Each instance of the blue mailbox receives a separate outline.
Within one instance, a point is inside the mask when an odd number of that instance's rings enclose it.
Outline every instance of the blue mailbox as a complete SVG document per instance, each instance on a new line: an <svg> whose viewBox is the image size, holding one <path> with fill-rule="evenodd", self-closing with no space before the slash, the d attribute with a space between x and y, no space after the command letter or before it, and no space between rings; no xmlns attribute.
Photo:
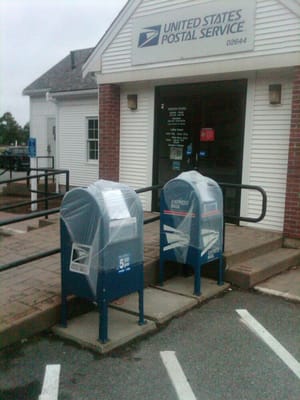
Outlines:
<svg viewBox="0 0 300 400"><path fill-rule="evenodd" d="M108 340L108 304L116 299L137 291L139 295L139 324L144 324L143 299L144 280L143 263L143 212L141 202L134 190L123 184L103 180L99 180L87 188L76 188L65 194L61 207L61 259L62 293L62 325L67 326L67 296L73 294L97 303L100 315L99 322L99 340L104 343Z"/></svg>
<svg viewBox="0 0 300 400"><path fill-rule="evenodd" d="M223 284L223 268L222 263L223 259L222 255L223 249L223 199L222 192L218 184L213 180L195 171L182 172L178 177L167 182L162 189L160 201L160 210L161 214L160 223L160 283L163 284L164 276L164 265L166 261L173 261L178 263L190 265L194 271L194 294L198 296L201 294L201 269L203 265L212 261L219 260L218 284Z"/></svg>

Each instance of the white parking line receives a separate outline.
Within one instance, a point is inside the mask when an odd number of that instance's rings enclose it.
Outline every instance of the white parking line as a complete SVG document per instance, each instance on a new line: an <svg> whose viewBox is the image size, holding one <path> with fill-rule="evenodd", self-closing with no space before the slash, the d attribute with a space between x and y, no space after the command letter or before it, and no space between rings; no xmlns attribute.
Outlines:
<svg viewBox="0 0 300 400"><path fill-rule="evenodd" d="M46 368L41 395L39 396L39 400L57 400L58 398L59 382L59 378L61 366L60 364L55 364L51 365L47 365Z"/></svg>
<svg viewBox="0 0 300 400"><path fill-rule="evenodd" d="M236 312L240 315L242 322L246 324L248 328L261 338L275 353L292 371L300 380L300 364L280 343L259 323L247 310L243 309L237 309Z"/></svg>
<svg viewBox="0 0 300 400"><path fill-rule="evenodd" d="M175 389L179 400L197 400L191 388L181 367L177 359L176 355L174 351L161 351L160 355L163 362L170 378Z"/></svg>

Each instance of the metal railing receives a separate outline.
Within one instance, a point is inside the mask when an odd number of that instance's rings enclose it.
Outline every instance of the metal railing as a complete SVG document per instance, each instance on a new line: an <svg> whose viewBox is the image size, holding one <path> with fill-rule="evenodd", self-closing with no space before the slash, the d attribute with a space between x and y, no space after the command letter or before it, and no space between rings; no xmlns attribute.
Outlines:
<svg viewBox="0 0 300 400"><path fill-rule="evenodd" d="M61 207L57 207L49 209L49 201L63 197L65 192L69 191L69 170L59 170L39 168L38 172L42 171L44 173L39 173L21 178L17 178L0 182L2 184L24 181L25 179L27 188L30 193L42 194L45 197L35 200L20 202L13 205L5 206L0 207L0 211L5 211L23 206L30 205L37 203L44 202L45 210L32 212L28 214L7 219L0 221L0 227L16 223L45 216L45 218L53 214L59 213ZM60 248L56 248L54 249L42 252L0 266L0 272L46 257L60 252ZM54 178L59 175L65 175L65 189L64 193L56 192L50 192L48 184L50 177ZM32 190L29 184L31 179L41 179L44 178L44 190ZM38 170L36 169L30 169L33 170Z"/></svg>
<svg viewBox="0 0 300 400"><path fill-rule="evenodd" d="M267 195L264 189L259 186L253 185L240 184L224 183L219 183L223 193L224 205L224 220L228 219L235 220L238 225L240 221L246 222L255 223L259 222L264 219L266 214L267 204ZM256 191L260 193L262 201L261 206L261 213L256 217L245 217L238 215L234 215L226 214L225 209L226 211L226 190L229 188L234 189L239 191L246 190Z"/></svg>
<svg viewBox="0 0 300 400"><path fill-rule="evenodd" d="M24 201L0 207L0 211L6 211L11 210L22 207L29 206L33 204L44 203L45 212L42 216L46 217L54 212L49 209L49 201L56 199L62 198L64 195L64 193L58 192L49 192L49 177L54 181L55 177L59 175L65 175L65 191L69 191L69 170L63 170L47 169L39 168L38 170L35 168L31 168L28 175L28 172L26 177L16 178L8 180L0 181L0 185L10 184L16 182L21 182L26 181L26 186L29 194L33 193L42 195L44 197L34 200ZM14 218L10 218L4 221L0 221L0 226L11 224L17 222L28 219L36 218L36 216L41 216L41 212L33 213L29 215ZM33 190L30 186L30 181L34 179L40 180L44 177L44 190ZM29 174L33 171L37 171L37 173L33 175ZM59 212L59 208L58 208L56 212ZM49 210L48 214L47 210Z"/></svg>
<svg viewBox="0 0 300 400"><path fill-rule="evenodd" d="M259 222L264 219L266 214L267 204L267 195L263 188L259 186L255 185L238 184L226 183L219 183L223 193L223 209L224 221L229 220L235 220L236 224L243 221L244 222L255 223ZM246 190L256 191L260 193L262 201L261 208L261 213L256 217L244 217L240 215L236 215L226 214L225 209L226 211L226 189L230 188L234 189L239 191ZM159 190L163 188L163 185L155 185L136 190L136 193L140 194L149 191ZM161 218L159 216L155 216L144 221L145 224L153 222Z"/></svg>
<svg viewBox="0 0 300 400"><path fill-rule="evenodd" d="M220 183L223 193L228 188L239 190L254 190L259 192L262 197L262 203L261 212L258 217L246 217L240 216L224 215L224 227L225 225L225 218L235 219L238 223L241 221L256 223L262 220L266 214L267 204L267 196L265 190L258 186L226 183ZM0 266L0 272L22 265L26 263L52 255L60 252L61 248L56 248L51 250L45 251L4 265ZM6 225L35 218L60 212L60 207L51 209L43 211L35 212L24 216L8 219L4 221L0 221L0 227ZM156 191L162 189L163 185L155 185L135 190L137 194ZM66 173L66 180L67 182L66 191L69 191L69 171L66 170L62 171L52 171L51 175L57 173ZM160 219L160 215L158 215L144 220L144 224L148 224L156 221ZM223 249L224 249L225 230L224 228ZM226 206L224 201L224 210ZM16 179L15 181L20 179Z"/></svg>
<svg viewBox="0 0 300 400"><path fill-rule="evenodd" d="M12 178L12 172L16 170L15 165L18 161L18 156L14 155L0 155L0 159L2 164L2 171L0 171L0 176L7 172L11 173L10 174L10 181ZM36 158L35 156L36 164L36 168L34 169L40 170L39 164L39 160L45 159L50 160L50 166L44 167L41 169L54 169L54 156L37 156ZM24 169L28 175L29 175L32 168L28 167L28 168ZM30 162L29 154L28 157L28 166Z"/></svg>
<svg viewBox="0 0 300 400"><path fill-rule="evenodd" d="M37 156L36 158L35 156L36 162L36 169L39 169L39 160L46 159L51 161L51 166L47 166L46 168L54 169L54 156ZM43 168L45 168L44 166Z"/></svg>

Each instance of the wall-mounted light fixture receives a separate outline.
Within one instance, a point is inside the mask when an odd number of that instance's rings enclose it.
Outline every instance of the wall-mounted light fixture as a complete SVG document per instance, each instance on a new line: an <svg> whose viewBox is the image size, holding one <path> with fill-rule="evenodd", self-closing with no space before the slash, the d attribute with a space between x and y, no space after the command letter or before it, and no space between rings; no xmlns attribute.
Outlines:
<svg viewBox="0 0 300 400"><path fill-rule="evenodd" d="M137 108L138 103L138 99L137 94L131 94L127 95L127 104L129 109L132 110L136 110Z"/></svg>
<svg viewBox="0 0 300 400"><path fill-rule="evenodd" d="M273 105L280 104L281 104L281 84L272 84L270 85L269 86L269 103Z"/></svg>

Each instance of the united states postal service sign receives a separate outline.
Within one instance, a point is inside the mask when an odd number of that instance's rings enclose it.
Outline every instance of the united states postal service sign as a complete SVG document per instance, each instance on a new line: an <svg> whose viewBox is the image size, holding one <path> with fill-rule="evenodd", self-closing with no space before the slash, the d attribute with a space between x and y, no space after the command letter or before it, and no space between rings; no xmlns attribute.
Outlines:
<svg viewBox="0 0 300 400"><path fill-rule="evenodd" d="M252 0L243 1L237 0L221 0L177 9L173 11L149 15L145 17L136 18L133 23L132 54L132 65L138 65L166 61L171 61L216 55L250 51L254 49L254 28L256 1Z"/></svg>

